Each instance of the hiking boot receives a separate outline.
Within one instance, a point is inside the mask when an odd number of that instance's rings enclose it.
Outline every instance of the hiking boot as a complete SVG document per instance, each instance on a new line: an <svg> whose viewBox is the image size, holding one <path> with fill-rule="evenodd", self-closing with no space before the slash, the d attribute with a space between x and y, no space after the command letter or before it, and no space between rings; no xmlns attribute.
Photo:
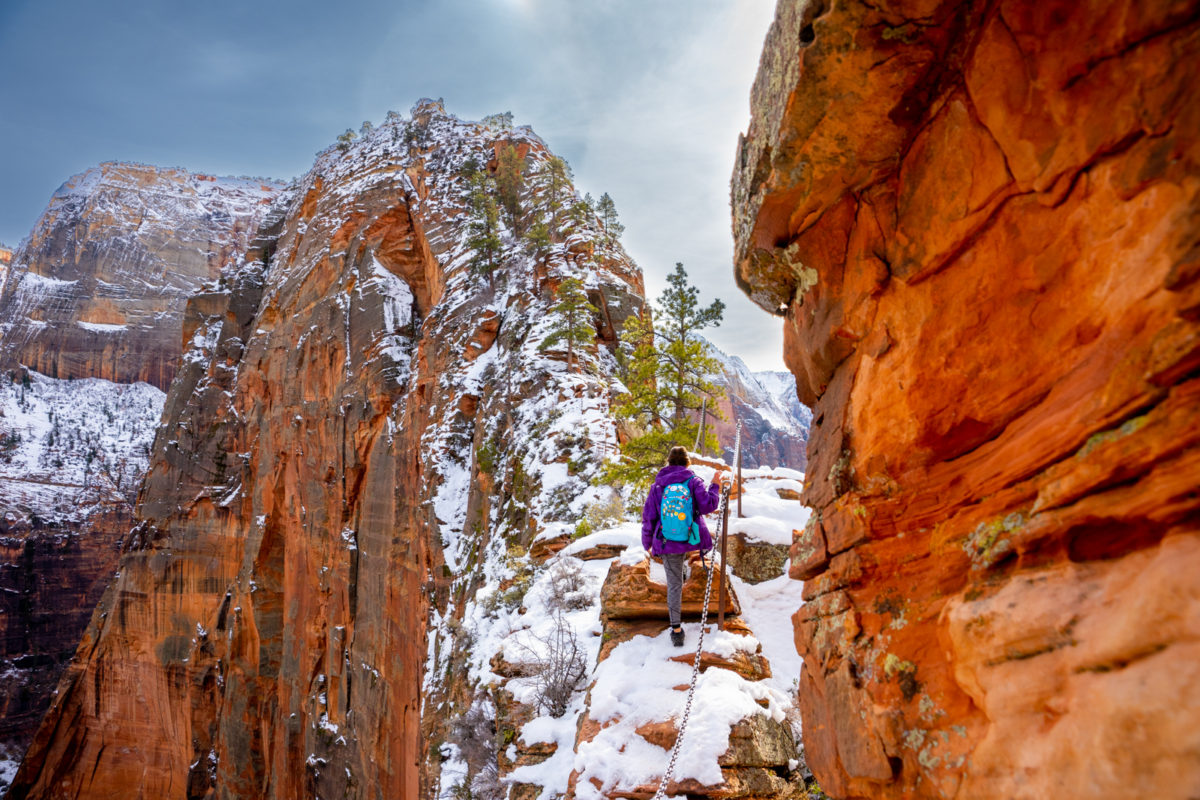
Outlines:
<svg viewBox="0 0 1200 800"><path fill-rule="evenodd" d="M670 636L672 644L677 647L682 647L684 643L684 633L681 627L672 628L670 632Z"/></svg>

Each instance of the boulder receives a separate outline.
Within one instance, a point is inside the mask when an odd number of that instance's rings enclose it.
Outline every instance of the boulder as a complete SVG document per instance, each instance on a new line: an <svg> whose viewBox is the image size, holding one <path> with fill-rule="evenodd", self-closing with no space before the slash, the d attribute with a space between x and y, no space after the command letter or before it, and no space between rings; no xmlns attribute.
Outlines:
<svg viewBox="0 0 1200 800"><path fill-rule="evenodd" d="M668 619L665 582L651 580L650 561L648 557L635 563L623 563L619 560L612 563L601 591L602 614L609 619ZM689 558L689 574L684 581L681 606L682 615L689 619L698 619L703 609L706 580L706 573L697 554ZM718 593L719 575L714 575L708 612L710 619L715 619L719 606ZM727 599L726 616L739 615L740 607L730 585L726 594ZM707 562L712 565L714 560L710 557Z"/></svg>

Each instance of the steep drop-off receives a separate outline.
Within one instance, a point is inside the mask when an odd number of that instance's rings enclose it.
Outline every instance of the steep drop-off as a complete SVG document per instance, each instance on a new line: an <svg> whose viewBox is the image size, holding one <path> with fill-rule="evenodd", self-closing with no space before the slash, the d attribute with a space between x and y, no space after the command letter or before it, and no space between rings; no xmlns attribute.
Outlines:
<svg viewBox="0 0 1200 800"><path fill-rule="evenodd" d="M1193 2L1115 0L969 3L782 2L767 42L733 181L736 276L756 303L785 317L785 358L814 414L805 498L815 515L792 547L792 576L804 579L807 602L795 616L797 646L806 660L799 688L809 762L824 787L837 797L1194 797L1200 789L1200 447L1200 6Z"/></svg>
<svg viewBox="0 0 1200 800"><path fill-rule="evenodd" d="M146 467L153 431L161 415L163 394L178 364L183 313L186 299L244 247L280 186L247 179L219 178L135 164L106 163L70 179L55 193L31 233L12 257L11 270L0 272L0 434L0 585L4 590L0 672L0 792L11 775L3 764L19 762L47 706L63 667L74 652L96 602L115 569L121 540L130 528L136 491Z"/></svg>
<svg viewBox="0 0 1200 800"><path fill-rule="evenodd" d="M57 190L29 236L16 251L0 296L0 367L7 369L22 365L54 378L97 377L120 383L148 382L165 391L173 378L180 352L179 331L186 300L203 282L215 278L222 266L244 249L280 185L259 180L216 177L138 164L108 162L71 178Z"/></svg>
<svg viewBox="0 0 1200 800"><path fill-rule="evenodd" d="M122 538L131 528L134 504L162 408L163 393L147 384L119 385L101 379L57 380L23 370L0 374L0 707L0 794L4 791L50 703L51 694L63 670L74 653L96 603L116 568Z"/></svg>
<svg viewBox="0 0 1200 800"><path fill-rule="evenodd" d="M461 616L460 598L478 584L482 554L529 541L587 497L585 481L616 437L602 378L564 372L563 354L538 348L553 323L553 289L565 275L580 276L601 313L584 364L601 377L615 366L608 350L625 317L643 308L641 273L617 245L604 241L595 218L558 227L549 249L537 258L504 226L499 268L490 278L478 274L472 249L470 164L487 165L503 147L515 147L531 165L549 156L532 132L458 121L435 102L422 102L408 121L394 115L359 141L329 149L295 188L281 195L243 257L222 273L221 286L192 297L183 327L188 347L170 393L118 577L106 593L10 791L10 797L418 797L438 778L439 705L462 691L449 654L426 635L427 619ZM591 412L561 420L561 409L574 406ZM524 200L535 207L539 193L531 180Z"/></svg>

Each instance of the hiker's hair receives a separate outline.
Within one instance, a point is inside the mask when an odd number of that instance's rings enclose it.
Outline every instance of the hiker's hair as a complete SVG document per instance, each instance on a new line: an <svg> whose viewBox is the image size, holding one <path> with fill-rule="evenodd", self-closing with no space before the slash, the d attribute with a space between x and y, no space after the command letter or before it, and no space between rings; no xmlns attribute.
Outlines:
<svg viewBox="0 0 1200 800"><path fill-rule="evenodd" d="M690 466L690 460L688 452L686 448L681 446L677 446L672 448L668 455L667 464L671 466Z"/></svg>

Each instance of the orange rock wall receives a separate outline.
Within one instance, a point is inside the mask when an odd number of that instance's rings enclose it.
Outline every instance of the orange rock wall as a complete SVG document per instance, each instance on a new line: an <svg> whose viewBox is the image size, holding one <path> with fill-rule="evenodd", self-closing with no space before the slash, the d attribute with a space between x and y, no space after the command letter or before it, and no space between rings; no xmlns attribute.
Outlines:
<svg viewBox="0 0 1200 800"><path fill-rule="evenodd" d="M416 459L397 456L417 451L421 406L398 407L404 393L385 349L383 299L372 288L353 290L364 259L389 250L388 266L403 277L427 263L399 190L369 198L371 211L349 220L336 195L323 197L326 214L308 220L301 239L294 219L277 220L246 256L260 268L243 270L227 293L199 295L189 303L188 322L208 344L188 352L172 389L118 580L111 586L64 682L65 696L50 711L13 786L12 796L57 796L64 784L81 797L201 797L218 786L222 797L338 796L368 775L384 796L411 796L417 787L418 741L419 685L406 677L424 661L425 580L430 560L421 508L409 499L421 476ZM307 268L280 275L265 297L264 249L303 259ZM376 225L394 207L392 228L379 234Z"/></svg>
<svg viewBox="0 0 1200 800"><path fill-rule="evenodd" d="M797 646L806 659L800 683L808 761L824 788L836 797L1192 797L1200 786L1200 493L1200 91L1200 4L1118 0L973 3L784 1L768 37L732 184L737 279L754 301L784 318L785 356L804 402L814 406L805 500L817 513L792 546L793 577L805 579L807 603L794 616Z"/></svg>

